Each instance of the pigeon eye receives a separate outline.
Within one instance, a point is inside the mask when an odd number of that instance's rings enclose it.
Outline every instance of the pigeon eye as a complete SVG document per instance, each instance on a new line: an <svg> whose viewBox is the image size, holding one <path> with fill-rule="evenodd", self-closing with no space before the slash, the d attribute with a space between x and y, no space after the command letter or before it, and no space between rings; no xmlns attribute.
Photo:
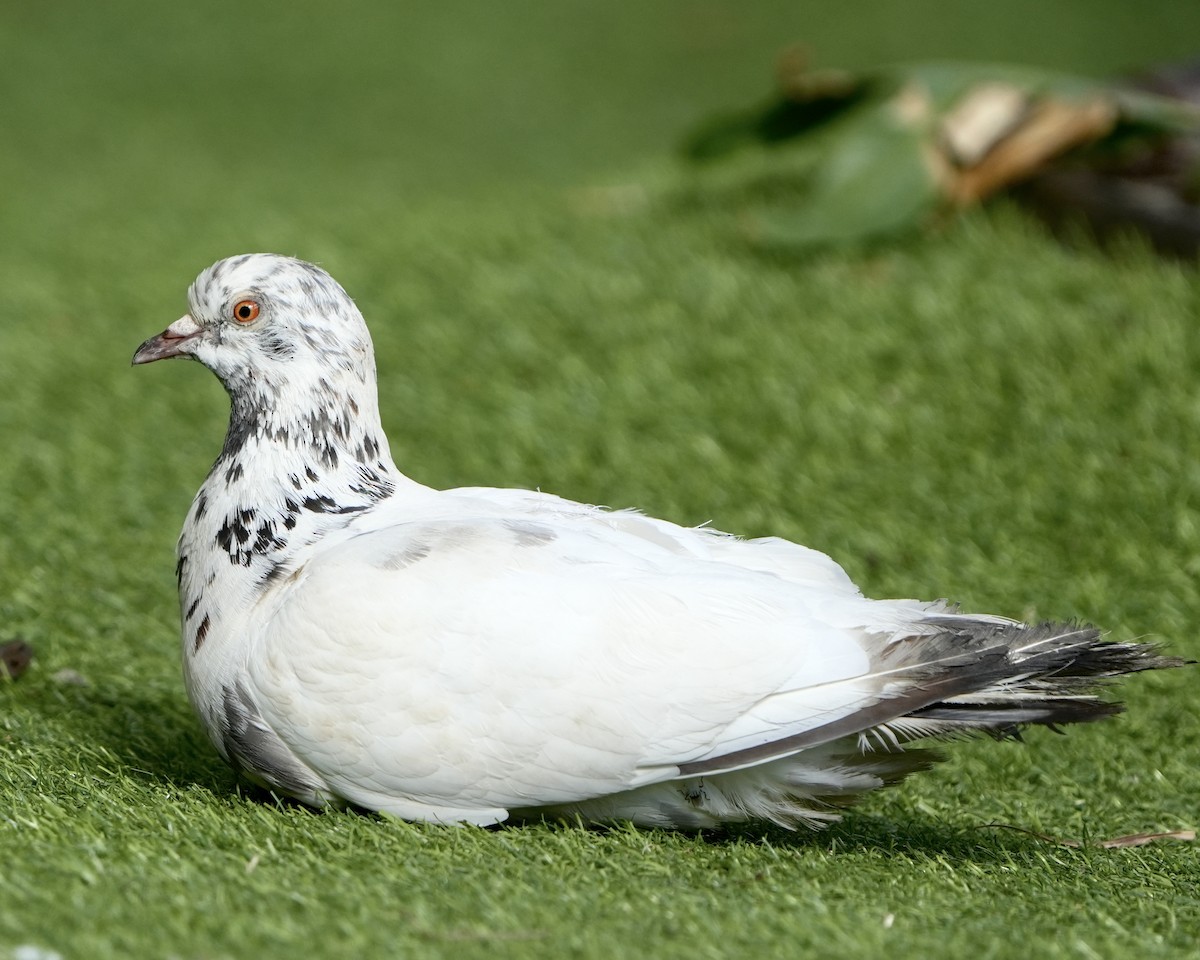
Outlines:
<svg viewBox="0 0 1200 960"><path fill-rule="evenodd" d="M233 308L233 317L238 323L247 324L253 321L259 316L260 310L259 304L255 301L250 299L239 301Z"/></svg>

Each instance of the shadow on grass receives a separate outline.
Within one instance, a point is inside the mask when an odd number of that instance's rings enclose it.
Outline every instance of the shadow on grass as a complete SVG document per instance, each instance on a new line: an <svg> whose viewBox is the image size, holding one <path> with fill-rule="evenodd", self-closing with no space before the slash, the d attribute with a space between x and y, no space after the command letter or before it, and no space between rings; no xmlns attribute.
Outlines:
<svg viewBox="0 0 1200 960"><path fill-rule="evenodd" d="M198 786L217 794L231 793L235 788L234 774L212 747L182 695L169 690L120 687L85 686L63 690L54 711L54 721L68 737L80 743L93 744L122 763L128 775L181 788Z"/></svg>
<svg viewBox="0 0 1200 960"><path fill-rule="evenodd" d="M700 831L676 831L660 828L639 828L627 822L605 825L563 821L533 821L500 824L488 830L512 835L535 834L539 832L588 833L601 837L679 844L701 843L713 847L742 846L781 849L832 857L883 856L922 862L943 859L984 864L1030 861L1035 854L1049 849L1068 855L1079 853L1022 834L991 828L986 824L961 826L915 816L900 820L850 813L844 820L822 830L788 830L771 824L758 822Z"/></svg>
<svg viewBox="0 0 1200 960"><path fill-rule="evenodd" d="M844 820L823 831L801 835L775 829L763 839L777 846L795 846L822 850L832 855L855 853L881 853L892 856L921 860L948 857L955 860L988 863L1027 858L1032 850L1046 845L1033 838L989 828L984 824L966 827L923 818L914 817L899 821L873 816L849 813Z"/></svg>
<svg viewBox="0 0 1200 960"><path fill-rule="evenodd" d="M128 776L181 789L198 787L218 797L242 796L249 802L288 807L299 804L253 785L235 774L209 742L182 694L169 689L131 688L122 684L116 687L76 687L54 690L51 697L26 699L26 706L43 709L50 724L66 739L76 745L79 764L104 764L106 757L116 758ZM577 822L552 821L500 824L488 832L534 834L542 831L591 833L598 837L631 835L720 846L748 845L791 849L829 855L883 855L922 860L944 857L980 863L1027 861L1036 850L1052 849L1061 854L1076 853L1021 834L988 828L986 824L964 827L919 817L897 820L851 811L839 822L822 831L789 831L770 824L752 823L697 833L635 828L631 824L587 825ZM349 810L368 818L377 816L372 811L352 806Z"/></svg>

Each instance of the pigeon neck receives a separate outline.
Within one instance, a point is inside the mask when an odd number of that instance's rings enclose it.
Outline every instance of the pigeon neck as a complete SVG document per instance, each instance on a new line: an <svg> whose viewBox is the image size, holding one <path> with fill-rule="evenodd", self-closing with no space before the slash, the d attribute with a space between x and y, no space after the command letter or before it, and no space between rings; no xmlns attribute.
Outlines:
<svg viewBox="0 0 1200 960"><path fill-rule="evenodd" d="M277 583L293 572L308 546L348 524L399 489L420 487L396 470L380 425L374 389L361 384L360 392L305 405L273 394L274 402L233 393L230 425L221 453L195 498L179 541L177 574L183 613L185 649L189 657L223 647L234 624Z"/></svg>
<svg viewBox="0 0 1200 960"><path fill-rule="evenodd" d="M304 515L342 517L363 511L393 493L398 483L407 482L395 467L380 422L373 378L348 387L320 380L318 388L305 397L289 396L286 390L272 390L265 384L258 390L231 392L231 417L223 448L206 485L215 485L223 500L277 517L279 527L287 532L301 527L327 527L329 523L303 523Z"/></svg>

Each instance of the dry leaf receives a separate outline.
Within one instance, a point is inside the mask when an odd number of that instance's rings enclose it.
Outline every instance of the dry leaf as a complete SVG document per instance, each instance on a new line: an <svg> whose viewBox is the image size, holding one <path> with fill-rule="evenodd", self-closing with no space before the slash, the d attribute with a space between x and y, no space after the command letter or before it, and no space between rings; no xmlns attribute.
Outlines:
<svg viewBox="0 0 1200 960"><path fill-rule="evenodd" d="M1196 830L1190 830L1134 834L1117 837L1106 840L1085 842L1078 840L1058 838L1022 827L1000 823L985 824L987 828L1005 829L1025 834L1043 841L1070 848L1097 847L1107 849L1116 849L1141 846L1160 840L1170 840L1190 842L1196 840Z"/></svg>
<svg viewBox="0 0 1200 960"><path fill-rule="evenodd" d="M1023 118L1029 105L1029 98L1024 91L1012 85L1000 83L986 83L971 91L942 118L940 133L950 160L958 167L969 167L979 162L1000 140L1011 132Z"/></svg>
<svg viewBox="0 0 1200 960"><path fill-rule="evenodd" d="M1142 846L1151 842L1165 839L1181 841L1196 841L1196 830L1184 830L1170 832L1134 834L1098 842L1098 846L1109 849Z"/></svg>
<svg viewBox="0 0 1200 960"><path fill-rule="evenodd" d="M952 189L952 199L961 206L976 202L1003 188L1028 177L1052 159L1073 148L1094 142L1111 132L1119 115L1115 103L1101 96L1084 102L1072 102L1047 97L1032 106L1019 124L1000 140L974 165L962 171Z"/></svg>

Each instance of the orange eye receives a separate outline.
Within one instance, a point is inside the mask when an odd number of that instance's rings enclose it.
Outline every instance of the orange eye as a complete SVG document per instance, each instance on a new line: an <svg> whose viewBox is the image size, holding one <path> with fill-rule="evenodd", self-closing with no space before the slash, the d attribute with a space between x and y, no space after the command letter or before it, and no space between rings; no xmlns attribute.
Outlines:
<svg viewBox="0 0 1200 960"><path fill-rule="evenodd" d="M259 315L260 311L260 306L256 301L249 299L238 302L233 309L233 317L238 323L247 324L254 321Z"/></svg>

